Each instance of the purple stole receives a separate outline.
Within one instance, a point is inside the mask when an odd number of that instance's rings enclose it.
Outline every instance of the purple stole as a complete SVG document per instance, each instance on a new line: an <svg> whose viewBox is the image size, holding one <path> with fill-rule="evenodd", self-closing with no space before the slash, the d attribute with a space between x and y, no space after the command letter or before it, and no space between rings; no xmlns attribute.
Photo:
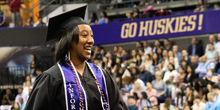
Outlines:
<svg viewBox="0 0 220 110"><path fill-rule="evenodd" d="M65 96L66 104L66 110L83 110L82 107L81 101L80 99L80 95L75 78L72 70L71 67L70 63L67 60L67 65L66 67L57 63L61 71L64 83ZM101 69L95 65L91 63L86 62L87 66L89 67L90 71L96 78L101 88L104 93L103 94L106 99L107 99L105 104L104 100L103 102L103 97L101 92L100 91L99 86L98 88L100 93L101 103L103 110L110 110L108 98L107 88L106 84L105 77ZM77 71L76 70L74 66L73 67L77 77L77 79L81 93L83 101L84 109L84 110L88 110L87 98L86 93L82 85L81 84L80 78ZM106 103L108 107L107 109L106 107ZM87 74L91 74L89 73L84 73ZM91 91L86 91L89 92Z"/></svg>

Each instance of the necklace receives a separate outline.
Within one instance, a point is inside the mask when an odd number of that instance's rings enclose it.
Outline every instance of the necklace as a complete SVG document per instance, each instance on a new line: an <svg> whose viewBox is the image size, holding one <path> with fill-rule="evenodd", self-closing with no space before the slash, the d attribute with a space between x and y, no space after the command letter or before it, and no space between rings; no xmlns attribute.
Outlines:
<svg viewBox="0 0 220 110"><path fill-rule="evenodd" d="M105 98L104 93L99 83L91 69L89 67L89 69L92 74L92 75L96 82L98 86L102 96L103 102L104 100L105 106L103 106L107 109L105 110L108 110L107 100ZM71 61L69 60L71 66L72 72L73 70L74 77L76 81L80 96L80 100L82 105L82 110L84 110L84 107L82 95L79 85L76 74L73 67L74 67Z"/></svg>

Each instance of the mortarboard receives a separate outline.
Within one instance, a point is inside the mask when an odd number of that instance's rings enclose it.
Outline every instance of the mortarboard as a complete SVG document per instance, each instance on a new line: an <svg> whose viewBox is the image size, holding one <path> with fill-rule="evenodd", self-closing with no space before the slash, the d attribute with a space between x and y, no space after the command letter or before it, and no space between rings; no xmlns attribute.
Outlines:
<svg viewBox="0 0 220 110"><path fill-rule="evenodd" d="M73 10L72 10L62 14L56 16L49 19L49 22L47 35L46 42L54 39L60 39L64 33L68 31L71 28L80 24L88 24L87 22L83 20L85 15L87 5L84 6Z"/></svg>

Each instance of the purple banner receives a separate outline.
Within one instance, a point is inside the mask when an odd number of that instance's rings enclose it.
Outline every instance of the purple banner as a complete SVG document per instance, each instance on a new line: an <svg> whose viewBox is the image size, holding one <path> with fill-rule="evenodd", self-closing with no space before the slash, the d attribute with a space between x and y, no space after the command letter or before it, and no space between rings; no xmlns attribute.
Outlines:
<svg viewBox="0 0 220 110"><path fill-rule="evenodd" d="M141 19L122 22L112 23L100 25L97 25L91 26L94 34L95 45L111 44L116 43L130 42L134 41L145 40L158 39L172 37L176 37L187 36L205 34L212 33L216 33L220 32L220 13L219 9L214 11L208 11L204 12L187 14L181 15L175 15L152 18L146 19Z"/></svg>

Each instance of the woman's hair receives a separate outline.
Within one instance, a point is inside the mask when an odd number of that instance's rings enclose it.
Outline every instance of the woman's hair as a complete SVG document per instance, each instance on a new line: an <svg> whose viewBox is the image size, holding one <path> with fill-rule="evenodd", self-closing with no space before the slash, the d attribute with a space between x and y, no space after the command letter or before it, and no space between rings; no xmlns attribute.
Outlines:
<svg viewBox="0 0 220 110"><path fill-rule="evenodd" d="M204 0L198 0L202 2L202 6L203 5L205 4Z"/></svg>
<svg viewBox="0 0 220 110"><path fill-rule="evenodd" d="M133 92L133 95L135 99L136 100L140 99L139 98L137 93L135 92Z"/></svg>
<svg viewBox="0 0 220 110"><path fill-rule="evenodd" d="M156 53L158 54L158 58L160 58L163 57L162 52L163 54L163 49L161 48L157 48L157 52ZM158 49L162 50L161 51L161 53L158 53ZM162 57L160 57L160 56L161 56Z"/></svg>
<svg viewBox="0 0 220 110"><path fill-rule="evenodd" d="M146 54L149 58L149 60L152 60L152 58L150 54Z"/></svg>
<svg viewBox="0 0 220 110"><path fill-rule="evenodd" d="M187 63L185 64L188 65L188 61L186 60L182 60L181 65L182 67L182 62L183 62Z"/></svg>
<svg viewBox="0 0 220 110"><path fill-rule="evenodd" d="M143 99L147 99L148 97L146 93L147 92L142 91L144 92L141 92L141 94L143 98Z"/></svg>
<svg viewBox="0 0 220 110"><path fill-rule="evenodd" d="M122 79L124 83L125 81L129 83L130 85L131 81L131 77L130 76L126 76Z"/></svg>
<svg viewBox="0 0 220 110"><path fill-rule="evenodd" d="M97 20L98 20L97 14L94 12L92 14L92 19Z"/></svg>
<svg viewBox="0 0 220 110"><path fill-rule="evenodd" d="M103 14L106 19L108 17L106 12L104 11L102 11Z"/></svg>
<svg viewBox="0 0 220 110"><path fill-rule="evenodd" d="M189 90L193 91L193 88L191 86L187 86L186 89L189 88Z"/></svg>
<svg viewBox="0 0 220 110"><path fill-rule="evenodd" d="M159 46L161 46L161 43L158 38L157 40L156 38L155 42L158 41L159 42Z"/></svg>
<svg viewBox="0 0 220 110"><path fill-rule="evenodd" d="M194 92L193 94L194 90L191 86L187 86L186 88L189 88L190 91L192 91L190 95L191 95L191 101L195 100L194 99ZM187 100L188 102L188 98L187 96Z"/></svg>
<svg viewBox="0 0 220 110"><path fill-rule="evenodd" d="M143 43L141 41L137 41L137 43L139 43L141 47L142 49L143 47Z"/></svg>
<svg viewBox="0 0 220 110"><path fill-rule="evenodd" d="M175 70L175 68L174 64L170 63L168 64L170 65L174 68L172 69Z"/></svg>
<svg viewBox="0 0 220 110"><path fill-rule="evenodd" d="M169 50L171 51L168 51L168 60L170 58L169 53L170 52L172 52L173 53L172 57L175 58L175 55L174 55L173 51Z"/></svg>
<svg viewBox="0 0 220 110"><path fill-rule="evenodd" d="M136 60L136 65L139 66L142 64L142 59L140 54L136 54L136 58L137 62ZM140 60L137 60L137 56L141 57L140 58Z"/></svg>
<svg viewBox="0 0 220 110"><path fill-rule="evenodd" d="M138 8L134 8L134 9L133 13L135 10L136 9L138 13L140 12Z"/></svg>
<svg viewBox="0 0 220 110"><path fill-rule="evenodd" d="M116 71L116 76L118 77L122 77L123 73L124 75L125 69L126 68L121 67ZM119 74L120 69L124 70L122 72L122 74Z"/></svg>
<svg viewBox="0 0 220 110"><path fill-rule="evenodd" d="M70 46L72 46L72 42L74 42L78 44L79 38L78 30L78 26L74 26L76 27L70 28L69 31L68 29L66 33L65 31L62 37L61 35L61 39L60 39L57 47L55 53L55 61L60 63L62 65L66 66L65 58L68 53L72 47Z"/></svg>
<svg viewBox="0 0 220 110"><path fill-rule="evenodd" d="M192 72L191 72L193 76L195 73L195 72L193 68L193 67L188 65L187 67L188 69L188 67L191 68ZM188 71L187 72L188 74Z"/></svg>
<svg viewBox="0 0 220 110"><path fill-rule="evenodd" d="M183 93L182 92L178 92L177 100L177 104L176 102L177 106L179 106L179 96L181 96L181 103L183 106Z"/></svg>
<svg viewBox="0 0 220 110"><path fill-rule="evenodd" d="M157 59L153 59L153 56L152 57L152 62L153 60L152 65L154 65L154 66L159 64L159 57L158 53L152 53L154 54L152 55L156 54L157 55Z"/></svg>
<svg viewBox="0 0 220 110"><path fill-rule="evenodd" d="M165 103L165 107L168 108L169 108L172 103L172 100L170 98L166 98L165 102L163 103Z"/></svg>

